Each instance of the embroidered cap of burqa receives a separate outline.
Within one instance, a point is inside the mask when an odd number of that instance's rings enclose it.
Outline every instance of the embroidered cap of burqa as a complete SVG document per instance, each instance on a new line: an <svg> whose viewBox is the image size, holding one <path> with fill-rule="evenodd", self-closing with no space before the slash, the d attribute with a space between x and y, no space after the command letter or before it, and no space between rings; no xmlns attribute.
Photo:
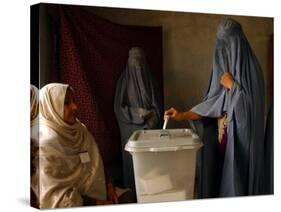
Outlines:
<svg viewBox="0 0 281 212"><path fill-rule="evenodd" d="M232 196L260 194L262 185L263 159L264 116L264 81L262 71L258 61L247 39L242 30L241 24L232 19L225 19L218 27L216 45L214 55L212 72L207 93L202 102L194 107L192 111L204 117L219 118L223 112L227 112L227 143L218 196ZM212 184L215 180L205 170L209 166L208 161L212 161L213 156L210 152L204 155L204 151L202 151L199 175L201 171L199 190L199 196L207 197L210 192L209 188L205 188L204 180ZM225 71L229 71L233 75L235 82L231 90L228 90L220 84L220 77ZM208 138L213 136L203 135L204 148L208 148Z"/></svg>
<svg viewBox="0 0 281 212"><path fill-rule="evenodd" d="M124 148L131 134L136 130L158 128L161 121L160 114L161 106L160 108L159 94L155 84L149 71L148 66L144 52L141 48L138 47L130 48L128 61L126 66L117 83L114 104L114 109L116 117L117 118L120 130L122 146L123 168L124 186L135 189L132 158L130 154L124 150Z"/></svg>

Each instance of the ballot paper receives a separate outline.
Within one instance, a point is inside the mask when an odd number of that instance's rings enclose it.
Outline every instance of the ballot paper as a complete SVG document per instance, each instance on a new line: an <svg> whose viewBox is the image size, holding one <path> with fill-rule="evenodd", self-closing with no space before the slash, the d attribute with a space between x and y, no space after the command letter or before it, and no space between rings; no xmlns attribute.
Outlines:
<svg viewBox="0 0 281 212"><path fill-rule="evenodd" d="M169 174L163 174L163 171L162 171L158 169L153 169L148 172L143 176L139 178L140 191L138 191L142 194L147 195L159 193L169 190L173 188L173 185L172 180Z"/></svg>
<svg viewBox="0 0 281 212"><path fill-rule="evenodd" d="M171 179L169 175L158 175L160 176L155 176L151 178L145 179L146 178L140 179L140 184L142 188L142 194L149 194L149 195L163 192L169 190L173 188L173 184Z"/></svg>
<svg viewBox="0 0 281 212"><path fill-rule="evenodd" d="M118 197L119 197L125 193L131 190L130 188L125 188L115 187L115 192L117 196Z"/></svg>
<svg viewBox="0 0 281 212"><path fill-rule="evenodd" d="M169 116L165 115L164 118L163 130L165 130L168 122L169 120Z"/></svg>

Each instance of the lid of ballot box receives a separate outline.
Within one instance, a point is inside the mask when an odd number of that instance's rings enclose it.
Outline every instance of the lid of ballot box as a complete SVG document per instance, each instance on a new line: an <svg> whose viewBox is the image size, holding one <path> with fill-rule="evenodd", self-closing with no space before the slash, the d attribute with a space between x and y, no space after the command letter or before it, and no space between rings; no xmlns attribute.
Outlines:
<svg viewBox="0 0 281 212"><path fill-rule="evenodd" d="M192 149L197 150L203 145L198 135L191 129L170 129L166 130L159 129L155 130L138 130L133 133L129 139L125 147L125 150L131 152L146 152L146 151L150 152L173 151L177 151L181 150Z"/></svg>

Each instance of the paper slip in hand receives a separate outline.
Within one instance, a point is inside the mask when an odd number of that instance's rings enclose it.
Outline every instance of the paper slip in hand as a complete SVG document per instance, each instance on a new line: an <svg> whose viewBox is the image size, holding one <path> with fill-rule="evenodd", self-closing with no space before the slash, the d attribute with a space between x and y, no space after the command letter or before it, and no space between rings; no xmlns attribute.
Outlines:
<svg viewBox="0 0 281 212"><path fill-rule="evenodd" d="M81 152L83 153L79 153L80 159L82 163L85 163L90 162L90 157L88 152Z"/></svg>
<svg viewBox="0 0 281 212"><path fill-rule="evenodd" d="M163 128L165 131L169 118L169 116L165 115L164 118L164 123Z"/></svg>
<svg viewBox="0 0 281 212"><path fill-rule="evenodd" d="M115 191L118 198L119 197L123 194L131 190L130 188L123 188L115 187Z"/></svg>

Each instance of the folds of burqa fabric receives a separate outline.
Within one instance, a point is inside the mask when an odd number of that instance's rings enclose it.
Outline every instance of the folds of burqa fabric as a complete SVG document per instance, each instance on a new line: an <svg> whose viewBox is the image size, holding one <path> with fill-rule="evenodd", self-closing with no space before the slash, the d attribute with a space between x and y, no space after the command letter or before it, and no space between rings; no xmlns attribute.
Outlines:
<svg viewBox="0 0 281 212"><path fill-rule="evenodd" d="M116 117L117 118L120 130L122 146L123 164L124 185L133 189L135 189L132 159L129 153L124 150L124 148L130 136L135 130L156 128L160 126L161 118L161 109L159 97L159 92L148 69L148 67L144 53L141 48L134 47L129 52L129 58L126 66L117 83L114 102L114 109Z"/></svg>
<svg viewBox="0 0 281 212"><path fill-rule="evenodd" d="M228 127L227 131L228 137L221 182L218 196L232 196L260 194L262 185L263 156L264 102L264 83L262 71L258 61L245 36L239 23L231 19L226 19L218 27L216 44L213 61L213 67L208 90L206 95L201 103L192 108L192 111L204 117L217 118L221 116L223 112L227 112L227 117ZM220 77L225 71L229 71L234 77L235 83L231 90L226 90L220 83ZM203 156L204 151L201 151L202 163L205 165L201 167L208 167L208 163L209 159L207 155ZM207 142L213 142L208 140L208 136L204 135L203 140L205 144L204 148L208 148ZM201 196L208 197L209 191L203 187ZM202 182L206 180L210 181L212 179L205 179L203 175Z"/></svg>
<svg viewBox="0 0 281 212"><path fill-rule="evenodd" d="M267 119L265 133L265 142L264 146L265 150L265 167L264 171L265 175L264 181L265 181L264 189L264 193L267 194L273 194L274 190L274 153L273 149L274 145L273 138L274 130L274 120L273 116L274 112L273 102L268 112Z"/></svg>

